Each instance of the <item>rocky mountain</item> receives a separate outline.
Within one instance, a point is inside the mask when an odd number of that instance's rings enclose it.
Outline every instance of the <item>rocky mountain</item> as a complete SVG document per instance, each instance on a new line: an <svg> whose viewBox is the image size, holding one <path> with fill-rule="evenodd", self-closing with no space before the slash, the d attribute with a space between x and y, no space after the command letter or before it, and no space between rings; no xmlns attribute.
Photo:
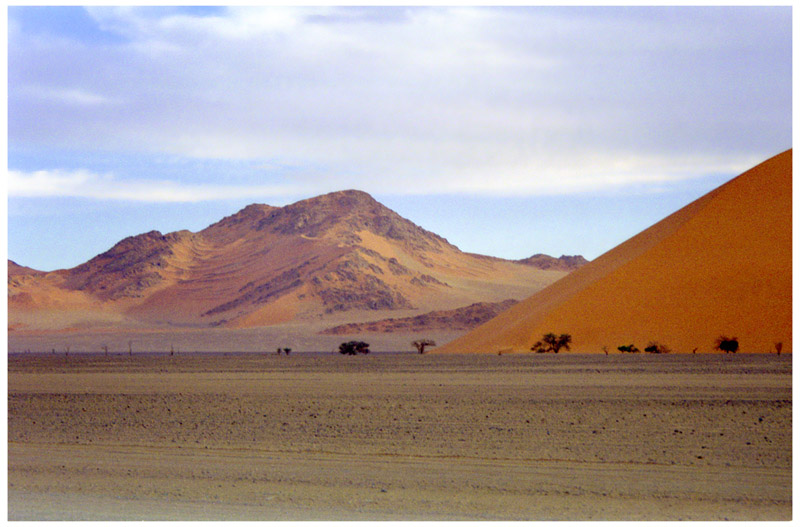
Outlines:
<svg viewBox="0 0 800 527"><path fill-rule="evenodd" d="M8 260L8 273L9 277L15 277L35 275L40 275L44 272L33 269L29 267L22 266L11 260Z"/></svg>
<svg viewBox="0 0 800 527"><path fill-rule="evenodd" d="M506 351L526 352L546 333L571 334L573 352L602 353L604 348L616 354L618 346L633 344L642 350L652 341L666 346L676 353L713 352L715 341L722 336L738 338L740 352L759 353L791 352L792 338L792 153L791 149L760 164L714 190L608 252L461 337L436 350L443 353L494 353Z"/></svg>
<svg viewBox="0 0 800 527"><path fill-rule="evenodd" d="M551 270L574 271L589 262L582 255L572 255L574 256L563 255L557 258L544 254L536 254L525 259L517 260L520 263L545 270Z"/></svg>
<svg viewBox="0 0 800 527"><path fill-rule="evenodd" d="M562 268L543 269L516 262L462 252L445 239L418 226L358 190L331 193L282 207L254 204L197 232L181 231L165 234L155 231L124 239L107 251L74 268L41 274L9 262L9 327L59 329L97 327L247 327L299 323L330 327L332 323L357 322L386 318L387 313L409 316L434 310L451 309L478 302L495 302L510 298L523 298L567 274Z"/></svg>
<svg viewBox="0 0 800 527"><path fill-rule="evenodd" d="M413 332L436 330L469 330L495 317L500 313L518 302L512 298L501 302L481 302L453 310L435 311L412 317L398 318L391 318L372 322L344 324L329 328L320 333L328 335L344 335L349 334L372 333Z"/></svg>

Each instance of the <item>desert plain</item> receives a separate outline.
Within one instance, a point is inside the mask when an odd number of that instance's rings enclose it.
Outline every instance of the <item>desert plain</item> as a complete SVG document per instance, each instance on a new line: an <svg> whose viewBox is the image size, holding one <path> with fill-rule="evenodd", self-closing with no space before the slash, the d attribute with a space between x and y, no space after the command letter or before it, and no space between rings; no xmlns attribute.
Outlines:
<svg viewBox="0 0 800 527"><path fill-rule="evenodd" d="M15 520L788 520L792 519L792 355L703 354L639 355L620 354L424 355L413 353L377 353L351 357L328 352L279 355L272 353L111 353L11 353L8 358L8 519Z"/></svg>

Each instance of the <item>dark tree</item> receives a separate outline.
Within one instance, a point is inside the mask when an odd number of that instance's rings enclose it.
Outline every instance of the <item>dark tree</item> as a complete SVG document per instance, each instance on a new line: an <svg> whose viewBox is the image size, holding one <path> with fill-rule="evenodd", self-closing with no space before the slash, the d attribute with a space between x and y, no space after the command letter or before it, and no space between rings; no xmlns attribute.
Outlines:
<svg viewBox="0 0 800 527"><path fill-rule="evenodd" d="M542 340L536 342L531 348L531 350L537 353L543 353L552 352L557 354L561 349L570 350L569 345L571 342L571 335L565 334L557 335L553 333L548 333L543 336Z"/></svg>
<svg viewBox="0 0 800 527"><path fill-rule="evenodd" d="M289 355L291 353L292 349L287 347L282 349L284 351L286 355Z"/></svg>
<svg viewBox="0 0 800 527"><path fill-rule="evenodd" d="M671 351L667 346L660 344L652 340L648 345L644 350L644 351L648 353L661 354L665 354Z"/></svg>
<svg viewBox="0 0 800 527"><path fill-rule="evenodd" d="M370 352L368 343L361 341L348 341L340 344L339 349L339 353L347 355L363 354L367 354Z"/></svg>
<svg viewBox="0 0 800 527"><path fill-rule="evenodd" d="M627 353L639 353L640 351L635 345L631 344L630 345L626 345L620 346L617 348L620 352Z"/></svg>
<svg viewBox="0 0 800 527"><path fill-rule="evenodd" d="M715 343L715 349L722 351L726 353L736 353L739 348L738 338L736 337L729 338L725 336L720 336Z"/></svg>
<svg viewBox="0 0 800 527"><path fill-rule="evenodd" d="M420 354L424 354L426 347L430 346L432 347L437 345L435 341L428 339L424 339L420 340L417 340L411 343L417 350Z"/></svg>

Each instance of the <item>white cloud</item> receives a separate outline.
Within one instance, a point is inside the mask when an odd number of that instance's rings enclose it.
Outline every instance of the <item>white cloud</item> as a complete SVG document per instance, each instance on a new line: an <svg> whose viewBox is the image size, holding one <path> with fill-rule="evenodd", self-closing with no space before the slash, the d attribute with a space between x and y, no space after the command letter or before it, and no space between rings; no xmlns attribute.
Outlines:
<svg viewBox="0 0 800 527"><path fill-rule="evenodd" d="M9 170L7 174L8 190L9 197L75 197L105 200L116 200L150 202L194 202L245 198L256 199L260 197L296 195L309 190L295 185L193 185L161 180L121 180L109 174L96 174L86 170L67 171L57 170L43 170L31 172Z"/></svg>
<svg viewBox="0 0 800 527"><path fill-rule="evenodd" d="M63 103L67 105L90 106L100 105L117 104L122 102L114 98L109 97L78 88L54 88L39 86L23 87L21 88L34 97L38 97L45 101Z"/></svg>
<svg viewBox="0 0 800 527"><path fill-rule="evenodd" d="M422 192L564 193L666 181L724 171L737 172L791 144L791 9L511 9L441 8L420 9L252 8L231 8L211 16L130 8L91 8L101 27L126 37L128 43L104 46L48 40L17 28L9 40L9 141L11 145L165 154L218 159L252 159L310 167L296 182L309 188L362 188L369 191ZM41 87L38 97L18 87ZM45 105L41 93L51 95Z"/></svg>

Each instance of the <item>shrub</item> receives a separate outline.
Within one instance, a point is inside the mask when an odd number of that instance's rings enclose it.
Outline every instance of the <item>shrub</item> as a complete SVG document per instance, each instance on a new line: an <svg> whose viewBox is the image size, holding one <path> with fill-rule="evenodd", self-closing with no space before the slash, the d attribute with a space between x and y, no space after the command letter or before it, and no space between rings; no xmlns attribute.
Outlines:
<svg viewBox="0 0 800 527"><path fill-rule="evenodd" d="M729 338L725 336L720 336L715 343L715 349L722 351L726 353L736 353L739 347L738 339L735 337Z"/></svg>
<svg viewBox="0 0 800 527"><path fill-rule="evenodd" d="M665 354L671 351L667 346L658 343L654 341L648 343L647 347L643 350L648 353L661 354Z"/></svg>
<svg viewBox="0 0 800 527"><path fill-rule="evenodd" d="M640 351L635 345L631 344L630 345L626 345L620 346L617 348L620 352L625 353L639 353Z"/></svg>
<svg viewBox="0 0 800 527"><path fill-rule="evenodd" d="M340 344L339 348L339 352L346 355L365 354L370 353L369 344L365 342L361 341L348 341Z"/></svg>

